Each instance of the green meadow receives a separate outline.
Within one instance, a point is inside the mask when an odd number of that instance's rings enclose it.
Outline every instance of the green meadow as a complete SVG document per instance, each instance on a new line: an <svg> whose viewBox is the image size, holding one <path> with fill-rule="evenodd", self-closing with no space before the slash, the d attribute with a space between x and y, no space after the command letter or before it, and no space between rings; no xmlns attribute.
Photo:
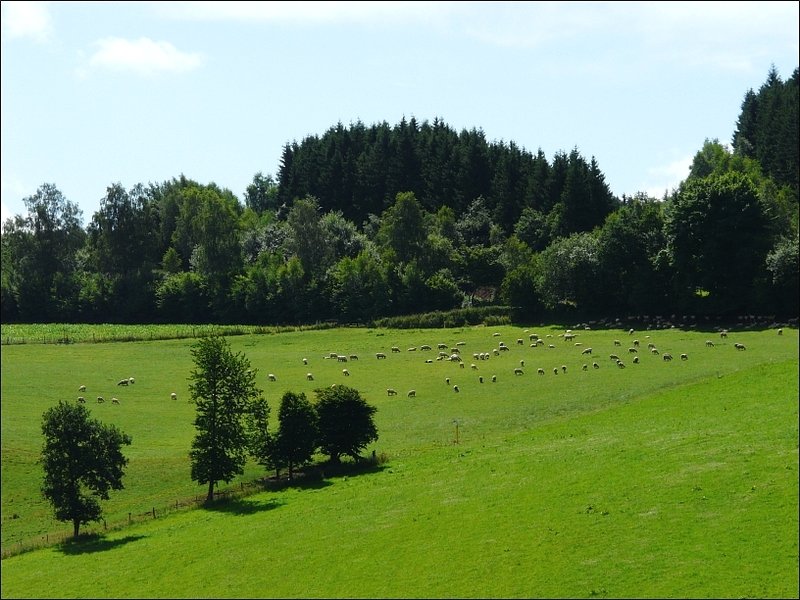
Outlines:
<svg viewBox="0 0 800 600"><path fill-rule="evenodd" d="M188 453L194 430L188 389L192 338L99 343L2 345L2 596L38 598L255 597L570 597L711 598L798 597L798 329L730 331L726 339L712 331L669 329L635 331L575 329L576 339L565 342L563 327L478 326L452 329L396 330L349 328L233 335L227 339L252 362L276 423L281 395L336 384L352 385L375 407L379 439L366 450L382 458L374 468L305 479L289 486L228 498L207 509L188 506L206 489L190 481ZM116 425L133 437L124 486L103 504L106 523L87 528L97 535L80 543L53 543L71 532L70 524L56 522L40 494L41 413L60 399L73 399L84 395L93 417ZM220 487L235 492L270 473L251 463L242 477ZM439 343L460 349L465 365L436 358ZM344 364L328 357L332 353L359 357ZM117 386L119 379L135 377L134 385ZM531 332L546 341L531 348ZM609 355L617 354L626 366L620 369ZM627 351L639 339L638 353Z"/></svg>

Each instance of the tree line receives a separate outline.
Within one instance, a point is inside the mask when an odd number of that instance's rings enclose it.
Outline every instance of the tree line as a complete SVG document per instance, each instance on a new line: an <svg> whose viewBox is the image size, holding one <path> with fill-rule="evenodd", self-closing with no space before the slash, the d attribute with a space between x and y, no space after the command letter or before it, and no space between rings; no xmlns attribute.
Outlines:
<svg viewBox="0 0 800 600"><path fill-rule="evenodd" d="M207 487L206 503L213 502L218 481L228 482L243 474L246 461L251 458L281 478L281 471L286 470L291 481L297 471L310 464L318 452L327 455L328 464L338 465L344 455L360 462L360 453L379 436L373 417L377 409L366 401L355 388L344 386L316 389L313 402L303 393L287 391L281 399L277 427L270 427L270 407L255 383L256 374L244 353L234 353L223 336L205 336L191 346L194 368L189 376L191 399L196 408L194 423L196 433L189 451L191 480ZM103 519L100 500L108 500L111 491L125 489L122 481L128 461L122 448L133 443L132 437L116 427L92 418L85 404L61 400L42 415L42 461L44 476L41 490L44 497L52 506L56 520L72 523L74 538L79 536L80 526Z"/></svg>
<svg viewBox="0 0 800 600"><path fill-rule="evenodd" d="M2 322L55 322L303 324L329 320L366 323L377 318L491 304L512 306L516 320L531 321L569 315L592 317L626 314L798 315L798 289L798 69L784 83L773 67L759 90L746 92L730 146L708 138L695 156L687 178L660 199L643 194L613 197L595 158L586 161L577 149L558 153L549 161L540 150L534 155L511 142L488 142L481 130L456 132L442 121L341 125L284 146L277 178L257 172L240 201L230 190L180 177L162 183L125 187L113 183L85 228L80 209L50 183L23 200L28 213L5 221L2 233Z"/></svg>

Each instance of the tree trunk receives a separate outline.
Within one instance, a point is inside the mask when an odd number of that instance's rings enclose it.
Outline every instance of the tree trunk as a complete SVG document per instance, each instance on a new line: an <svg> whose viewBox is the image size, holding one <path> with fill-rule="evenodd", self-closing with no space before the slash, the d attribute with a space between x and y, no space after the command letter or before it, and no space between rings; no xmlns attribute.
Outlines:
<svg viewBox="0 0 800 600"><path fill-rule="evenodd" d="M209 484L207 497L206 502L212 502L214 498L214 481L209 481Z"/></svg>
<svg viewBox="0 0 800 600"><path fill-rule="evenodd" d="M80 523L79 519L75 518L74 520L73 518L73 525L74 537L77 538L79 534Z"/></svg>

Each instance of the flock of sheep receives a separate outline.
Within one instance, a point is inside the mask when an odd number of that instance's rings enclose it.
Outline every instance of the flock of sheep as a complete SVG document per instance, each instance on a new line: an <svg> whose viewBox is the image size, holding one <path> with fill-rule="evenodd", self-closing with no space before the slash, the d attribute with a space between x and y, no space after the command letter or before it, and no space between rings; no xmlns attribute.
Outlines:
<svg viewBox="0 0 800 600"><path fill-rule="evenodd" d="M452 346L442 343L437 344L438 354L434 361L447 361L457 363L462 370L466 366L461 354L461 348L467 344L461 341ZM510 347L501 341L490 351L472 353L472 359L479 362L470 362L470 369L476 371L480 362L510 352ZM594 357L594 347L583 347L582 342L576 340L578 334L568 328L564 333L557 335L565 342L572 342L576 348L580 348L580 356ZM528 338L529 348L545 347L555 349L554 339L546 341L535 333L529 333ZM341 354L332 352L323 356L324 360L335 360L342 363L359 360L358 354ZM627 351L634 364L639 364L640 339L632 339ZM661 353L653 342L648 342L647 347L650 354L661 357L667 363L673 359L672 354L667 352ZM626 368L626 364L617 353L611 353L608 358L619 368ZM519 365L513 368L514 377L524 375L525 359L519 359ZM432 351L432 345L421 345L407 348L407 352ZM552 368L553 375L567 374L567 366L563 364ZM135 383L134 376L118 380L117 386L129 386ZM388 358L385 352L375 352L376 359L380 360ZM732 345L738 351L746 350L745 345L737 342ZM398 396L397 389L387 388L387 396ZM269 373L266 378L271 382L277 382L275 373ZM715 347L713 340L705 340L705 346L710 349ZM416 389L410 389L406 395L410 398L416 397ZM515 345L524 347L526 343L523 338L518 338ZM719 336L724 339L728 337L728 330L721 330ZM313 372L307 372L306 381L314 381ZM397 346L391 346L391 353L400 353L401 349ZM342 375L346 377L350 376L349 368L342 368ZM680 359L686 362L689 358L687 353L680 353ZM596 360L591 362L592 369L599 369L600 365ZM461 392L458 384L452 384L452 392ZM104 396L97 396L96 401L99 404L106 402ZM543 376L547 372L540 366L537 370L538 375ZM582 371L589 371L589 362L582 364ZM77 398L78 403L86 403L86 398L82 395ZM623 346L620 340L614 340L612 344L616 347ZM493 383L497 383L497 375L493 374L489 380ZM119 398L111 397L112 404L120 404ZM82 393L86 391L86 386L82 384L77 390ZM173 392L169 395L172 400L177 400L177 393ZM484 383L484 375L478 375L478 383ZM451 378L446 376L445 381L447 385L451 385ZM308 358L302 358L303 365L308 365ZM636 332L631 328L628 332L632 337ZM433 363L434 359L425 359L425 363ZM553 334L547 334L545 338L554 338ZM780 327L777 335L782 335L783 331ZM498 337L500 333L493 333L493 337Z"/></svg>
<svg viewBox="0 0 800 600"><path fill-rule="evenodd" d="M593 347L583 347L583 343L576 340L579 334L569 329L560 335L547 334L544 339L535 333L529 333L527 343L531 348L544 347L554 349L558 340L549 338L562 338L561 342L571 343L580 351L579 356L591 358L596 356ZM467 342L460 341L453 345L441 343L437 344L438 353L435 358L425 358L425 363L444 361L455 363L462 369L467 368L462 353L462 348ZM475 362L469 364L471 370L477 371L481 362L511 352L511 348L500 340L497 345L489 351L472 353L472 358ZM627 353L633 364L640 364L639 352L641 341L634 338L635 330L631 329L627 332L632 339L627 348ZM647 349L650 354L660 357L665 363L674 359L670 352L661 352L653 342L647 342ZM321 357L326 360L334 360L344 363L358 359L358 355L350 355L331 352ZM614 365L621 369L626 368L626 364L618 354L610 353L609 358ZM514 366L511 372L516 376L524 376L525 359L519 359L519 366ZM432 345L409 346L405 352L433 351ZM588 371L590 367L595 370L601 368L600 363L594 360L582 364L581 371ZM567 365L563 364L552 368L553 375L566 374L568 370ZM482 384L485 380L495 383L499 380L494 373L487 379L482 375L477 376L478 382ZM460 392L459 385L451 383L451 377L446 377L444 382L452 387L454 393ZM387 360L387 353L380 351L375 353L376 360ZM387 396L397 396L399 391L389 386L386 390ZM405 395L409 398L417 397L417 389L409 389ZM523 348L526 344L525 338L518 338L515 345ZM391 353L395 354L403 352L399 346L390 346ZM268 381L274 382L278 379L274 373L268 373ZM688 353L679 353L681 361L689 361ZM709 348L716 347L712 340L706 340L705 345ZM342 368L342 375L346 377L350 376L349 368ZM306 375L307 381L314 381L314 375L309 371ZM743 344L735 343L734 347L738 350L746 350ZM620 340L613 340L613 345L620 348L623 344ZM546 373L544 367L538 367L537 372L540 376ZM726 338L728 333L725 329L720 332L720 338ZM303 364L308 366L308 358L302 358ZM494 332L493 338L501 335ZM650 339L651 335L646 335L644 339ZM778 335L782 334L782 330L778 329Z"/></svg>

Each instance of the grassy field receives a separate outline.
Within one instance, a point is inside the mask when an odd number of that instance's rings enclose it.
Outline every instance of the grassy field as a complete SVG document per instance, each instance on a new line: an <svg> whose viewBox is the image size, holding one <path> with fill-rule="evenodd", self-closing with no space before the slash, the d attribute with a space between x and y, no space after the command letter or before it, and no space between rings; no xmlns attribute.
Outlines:
<svg viewBox="0 0 800 600"><path fill-rule="evenodd" d="M105 396L105 404L88 404L94 417L117 424L133 437L125 486L103 505L109 529L92 544L51 546L2 560L2 597L798 597L798 330L731 331L725 340L715 333L672 329L636 332L576 330L578 344L563 341L563 328L543 327L527 330L510 326L435 330L338 329L230 337L231 346L249 357L276 418L280 396L287 390L313 395L314 388L340 382L355 387L377 409L378 440L371 448L389 460L369 473L334 477L232 500L212 510L176 510L162 517L165 508L204 493L189 477L188 450L194 433L187 379L192 368L189 339L115 344L15 345L2 347L2 543L4 552L70 532L70 525L55 522L40 495L41 413L58 400L77 397L79 384L87 385L86 399ZM435 360L438 342L453 348L458 341L467 366ZM230 484L233 489L264 474L258 465L249 465L244 477ZM115 525L155 509L158 515L117 530ZM646 350L648 342L676 357L669 363ZM323 357L332 352L360 357L345 365ZM545 346L529 347L531 331L545 339ZM639 365L627 349L639 338ZM627 364L623 370L608 358L614 352ZM123 377L136 377L133 386L116 386ZM478 352L490 352L490 360L473 359ZM510 348L495 356L500 340ZM524 360L524 375L513 374Z"/></svg>

